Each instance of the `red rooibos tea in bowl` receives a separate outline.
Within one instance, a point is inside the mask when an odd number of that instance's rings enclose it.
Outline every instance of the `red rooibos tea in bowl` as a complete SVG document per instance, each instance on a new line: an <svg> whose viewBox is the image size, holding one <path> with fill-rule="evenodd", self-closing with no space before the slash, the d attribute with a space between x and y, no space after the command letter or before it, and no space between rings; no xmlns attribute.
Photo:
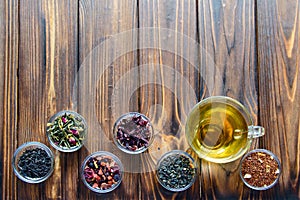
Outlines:
<svg viewBox="0 0 300 200"><path fill-rule="evenodd" d="M242 159L240 167L240 175L243 182L250 188L256 190L266 190L274 186L278 181L279 177L281 173L281 167L279 159L271 152L267 150L263 149L255 149L246 154Z"/></svg>
<svg viewBox="0 0 300 200"><path fill-rule="evenodd" d="M145 116L139 113L135 112L131 112L121 116L115 123L113 131L114 137L114 141L118 148L127 153L133 154L137 154L143 152L148 148L151 143L153 139L153 128L151 124L149 119Z"/></svg>

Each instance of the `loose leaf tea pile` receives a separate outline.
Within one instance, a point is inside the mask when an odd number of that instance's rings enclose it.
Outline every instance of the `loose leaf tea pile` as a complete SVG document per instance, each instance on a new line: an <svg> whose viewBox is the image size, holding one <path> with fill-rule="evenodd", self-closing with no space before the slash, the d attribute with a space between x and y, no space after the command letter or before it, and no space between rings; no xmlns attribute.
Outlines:
<svg viewBox="0 0 300 200"><path fill-rule="evenodd" d="M173 154L175 155L170 155L165 158L161 161L157 171L157 175L160 180L160 181L164 186L175 189L184 188L189 185L192 181L196 172L196 168L187 156L179 154Z"/></svg>
<svg viewBox="0 0 300 200"><path fill-rule="evenodd" d="M119 144L124 148L130 151L136 151L148 146L151 135L151 126L146 118L138 114L134 114L133 116L131 115L126 116L122 119L116 124L116 138Z"/></svg>
<svg viewBox="0 0 300 200"><path fill-rule="evenodd" d="M33 178L41 178L47 175L51 169L51 158L44 149L38 148L34 148L36 149L29 149L25 151L24 152L20 157L17 165L20 173L23 177L35 179Z"/></svg>
<svg viewBox="0 0 300 200"><path fill-rule="evenodd" d="M104 190L108 189L112 187L120 181L121 181L120 167L119 166L110 156L106 156L102 155L104 156L97 156L93 157L88 160L84 169L84 175L85 179L90 186L97 189Z"/></svg>
<svg viewBox="0 0 300 200"><path fill-rule="evenodd" d="M270 155L266 153L262 152L255 152L250 154L243 160L241 168L241 172L244 179L247 183L255 187L265 187L271 185L278 177L280 172L278 164L276 160Z"/></svg>
<svg viewBox="0 0 300 200"><path fill-rule="evenodd" d="M65 114L56 118L52 123L48 123L47 126L47 133L48 133L51 140L58 146L64 149L68 149L76 147L81 146L84 138L84 135L85 129L83 121L81 118L69 113L65 113Z"/></svg>

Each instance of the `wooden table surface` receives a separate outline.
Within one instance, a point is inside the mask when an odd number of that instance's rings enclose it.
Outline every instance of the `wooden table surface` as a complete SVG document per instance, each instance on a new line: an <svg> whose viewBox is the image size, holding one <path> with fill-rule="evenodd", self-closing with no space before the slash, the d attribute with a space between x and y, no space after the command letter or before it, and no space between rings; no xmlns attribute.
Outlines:
<svg viewBox="0 0 300 200"><path fill-rule="evenodd" d="M0 153L1 157L0 178L0 192L2 199L140 199L300 199L300 41L300 0L251 0L247 1L229 0L205 0L201 1L183 0L53 0L46 1L28 0L1 0L0 5L0 114L1 118L0 127ZM228 164L215 164L198 159L199 174L193 186L185 192L172 193L165 190L160 186L154 176L154 168L157 161L163 153L175 149L179 149L191 152L185 138L184 130L186 118L193 105L202 99L213 95L225 95L237 99L247 107L251 113L254 123L265 127L266 135L262 138L255 140L251 148L266 148L275 153L282 163L282 175L277 185L268 191L258 192L248 189L239 178L238 169L239 160ZM76 153L63 153L51 148L55 155L55 171L48 180L40 184L27 184L18 179L13 172L11 161L14 150L23 143L30 141L39 141L50 146L45 133L45 127L48 120L54 113L65 109L74 110L85 116L89 127L87 144ZM86 156L98 150L109 151L117 155L124 164L125 174L121 185L113 192L99 196L89 191L79 178L80 166ZM155 130L155 139L149 150L140 155L128 155L120 151L112 142L112 127L118 116L129 111L137 111L146 115L150 118Z"/></svg>

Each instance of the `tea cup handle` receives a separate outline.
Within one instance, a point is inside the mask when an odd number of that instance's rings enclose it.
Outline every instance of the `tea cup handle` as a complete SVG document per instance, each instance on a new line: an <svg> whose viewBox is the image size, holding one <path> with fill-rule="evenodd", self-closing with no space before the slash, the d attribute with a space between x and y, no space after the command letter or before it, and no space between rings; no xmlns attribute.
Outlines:
<svg viewBox="0 0 300 200"><path fill-rule="evenodd" d="M265 134L265 130L264 127L260 126L256 126L250 125L252 126L248 126L248 137L255 138L263 136Z"/></svg>

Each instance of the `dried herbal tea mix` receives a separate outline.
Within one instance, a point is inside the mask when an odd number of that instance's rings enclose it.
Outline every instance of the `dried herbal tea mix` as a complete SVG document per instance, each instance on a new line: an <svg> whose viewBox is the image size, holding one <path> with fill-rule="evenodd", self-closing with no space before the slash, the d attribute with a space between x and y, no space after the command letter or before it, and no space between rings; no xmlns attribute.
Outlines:
<svg viewBox="0 0 300 200"><path fill-rule="evenodd" d="M47 130L48 136L52 141L55 145L63 149L68 149L75 148L79 146L81 146L85 136L85 128L86 128L82 118L74 115L74 114L65 112L63 115L57 117L51 122L47 123Z"/></svg>
<svg viewBox="0 0 300 200"><path fill-rule="evenodd" d="M243 160L241 167L241 175L248 184L254 187L266 187L272 184L278 177L280 173L279 165L278 163L274 158L274 157L264 152L254 152L250 154Z"/></svg>
<svg viewBox="0 0 300 200"><path fill-rule="evenodd" d="M115 132L115 138L117 141L121 146L123 148L130 151L137 151L148 147L150 140L152 136L152 128L147 118L137 113L125 115L117 122L116 122L114 130Z"/></svg>
<svg viewBox="0 0 300 200"><path fill-rule="evenodd" d="M112 157L103 155L99 156L97 156L90 158L87 162L83 172L84 177L87 183L92 187L97 189L104 190L108 189L112 187L120 181L121 181L121 177L120 166L114 161Z"/></svg>
<svg viewBox="0 0 300 200"><path fill-rule="evenodd" d="M162 185L168 188L175 189L185 188L187 186L193 181L196 171L196 169L191 160L186 156L178 153L175 154L171 154L161 160L158 167L157 172L157 176L159 180Z"/></svg>
<svg viewBox="0 0 300 200"><path fill-rule="evenodd" d="M47 175L51 169L51 158L44 149L38 148L34 148L36 149L29 149L23 152L23 153L20 157L17 164L20 174L24 177L33 179L37 178L41 178Z"/></svg>

